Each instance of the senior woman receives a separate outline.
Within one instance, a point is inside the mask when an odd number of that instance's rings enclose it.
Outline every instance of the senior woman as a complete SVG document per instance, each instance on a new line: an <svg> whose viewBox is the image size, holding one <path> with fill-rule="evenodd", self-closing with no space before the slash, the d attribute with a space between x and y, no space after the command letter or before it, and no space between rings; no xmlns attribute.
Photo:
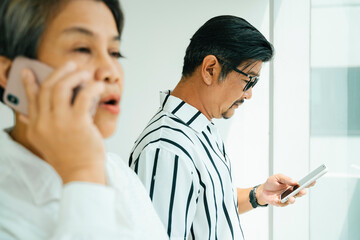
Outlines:
<svg viewBox="0 0 360 240"><path fill-rule="evenodd" d="M29 69L21 69L21 78L25 86L28 104L28 116L15 111L15 126L0 132L0 239L167 239L166 234L141 183L123 161L113 154L106 154L103 139L112 135L115 131L120 110L120 101L123 89L123 71L118 59L121 55L119 51L120 40L123 24L123 15L118 0L0 0L0 88L6 89L9 72L16 57L23 56L50 66L54 70L39 87L34 72ZM95 98L100 98L94 116L89 113ZM83 86L72 103L73 90L79 85Z"/></svg>

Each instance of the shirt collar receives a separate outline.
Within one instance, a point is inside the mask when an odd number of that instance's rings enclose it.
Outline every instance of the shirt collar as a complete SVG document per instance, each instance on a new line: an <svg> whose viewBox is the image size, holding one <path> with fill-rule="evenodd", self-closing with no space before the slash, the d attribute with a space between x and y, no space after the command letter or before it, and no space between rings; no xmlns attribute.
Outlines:
<svg viewBox="0 0 360 240"><path fill-rule="evenodd" d="M8 164L12 167L13 174L21 179L29 190L33 198L33 200L36 204L41 205L53 200L57 200L61 198L62 181L60 177L53 168L53 167L32 153L27 149L12 139L9 135L7 131L0 130L0 137L1 147L0 145L1 158L8 160Z"/></svg>
<svg viewBox="0 0 360 240"><path fill-rule="evenodd" d="M187 125L197 132L201 132L212 122L207 119L205 115L203 114L197 109L189 104L178 98L170 94L172 92L169 90L165 91L160 91L160 100L161 108L165 111L171 113Z"/></svg>

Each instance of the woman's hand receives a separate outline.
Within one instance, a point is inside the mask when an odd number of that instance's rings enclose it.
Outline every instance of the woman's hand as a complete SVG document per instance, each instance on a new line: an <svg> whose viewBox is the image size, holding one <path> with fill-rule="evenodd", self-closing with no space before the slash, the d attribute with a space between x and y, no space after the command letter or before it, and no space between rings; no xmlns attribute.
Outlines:
<svg viewBox="0 0 360 240"><path fill-rule="evenodd" d="M103 142L102 136L93 122L90 111L96 97L100 95L104 90L104 83L91 81L92 77L89 72L77 70L75 63L70 62L63 67L53 72L45 82L39 87L37 83L34 74L29 70L25 68L22 72L22 79L26 90L29 109L29 117L21 116L20 118L27 126L27 136L31 144L40 154L45 161L52 165L62 179L64 184L73 181L85 181L106 184L105 165L105 148ZM85 83L85 85L76 97L74 104L70 104L74 88Z"/></svg>

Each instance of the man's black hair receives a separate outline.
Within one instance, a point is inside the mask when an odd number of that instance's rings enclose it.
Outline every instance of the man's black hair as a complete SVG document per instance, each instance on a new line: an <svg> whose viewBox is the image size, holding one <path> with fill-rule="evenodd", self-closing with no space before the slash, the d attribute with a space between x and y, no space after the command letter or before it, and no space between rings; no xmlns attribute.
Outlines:
<svg viewBox="0 0 360 240"><path fill-rule="evenodd" d="M202 64L204 58L209 55L214 55L218 58L219 62L222 66L221 79L225 78L228 73L232 71L233 67L237 67L246 61L259 61L266 62L272 59L273 53L273 46L259 31L248 22L242 18L228 15L218 16L211 19L198 29L191 39L189 46L187 47L186 54L184 58L184 62L182 75L185 77L189 76L194 72L196 68ZM222 64L225 60L228 64Z"/></svg>

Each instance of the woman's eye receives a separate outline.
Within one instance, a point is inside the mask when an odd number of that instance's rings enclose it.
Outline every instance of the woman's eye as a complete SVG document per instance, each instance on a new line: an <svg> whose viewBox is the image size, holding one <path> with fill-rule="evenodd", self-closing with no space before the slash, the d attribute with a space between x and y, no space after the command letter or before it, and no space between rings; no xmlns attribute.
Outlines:
<svg viewBox="0 0 360 240"><path fill-rule="evenodd" d="M112 57L117 58L122 58L123 57L121 53L117 51L112 52L110 53Z"/></svg>
<svg viewBox="0 0 360 240"><path fill-rule="evenodd" d="M91 53L91 52L90 48L84 47L78 47L80 48L76 48L75 51L75 52L86 53Z"/></svg>

